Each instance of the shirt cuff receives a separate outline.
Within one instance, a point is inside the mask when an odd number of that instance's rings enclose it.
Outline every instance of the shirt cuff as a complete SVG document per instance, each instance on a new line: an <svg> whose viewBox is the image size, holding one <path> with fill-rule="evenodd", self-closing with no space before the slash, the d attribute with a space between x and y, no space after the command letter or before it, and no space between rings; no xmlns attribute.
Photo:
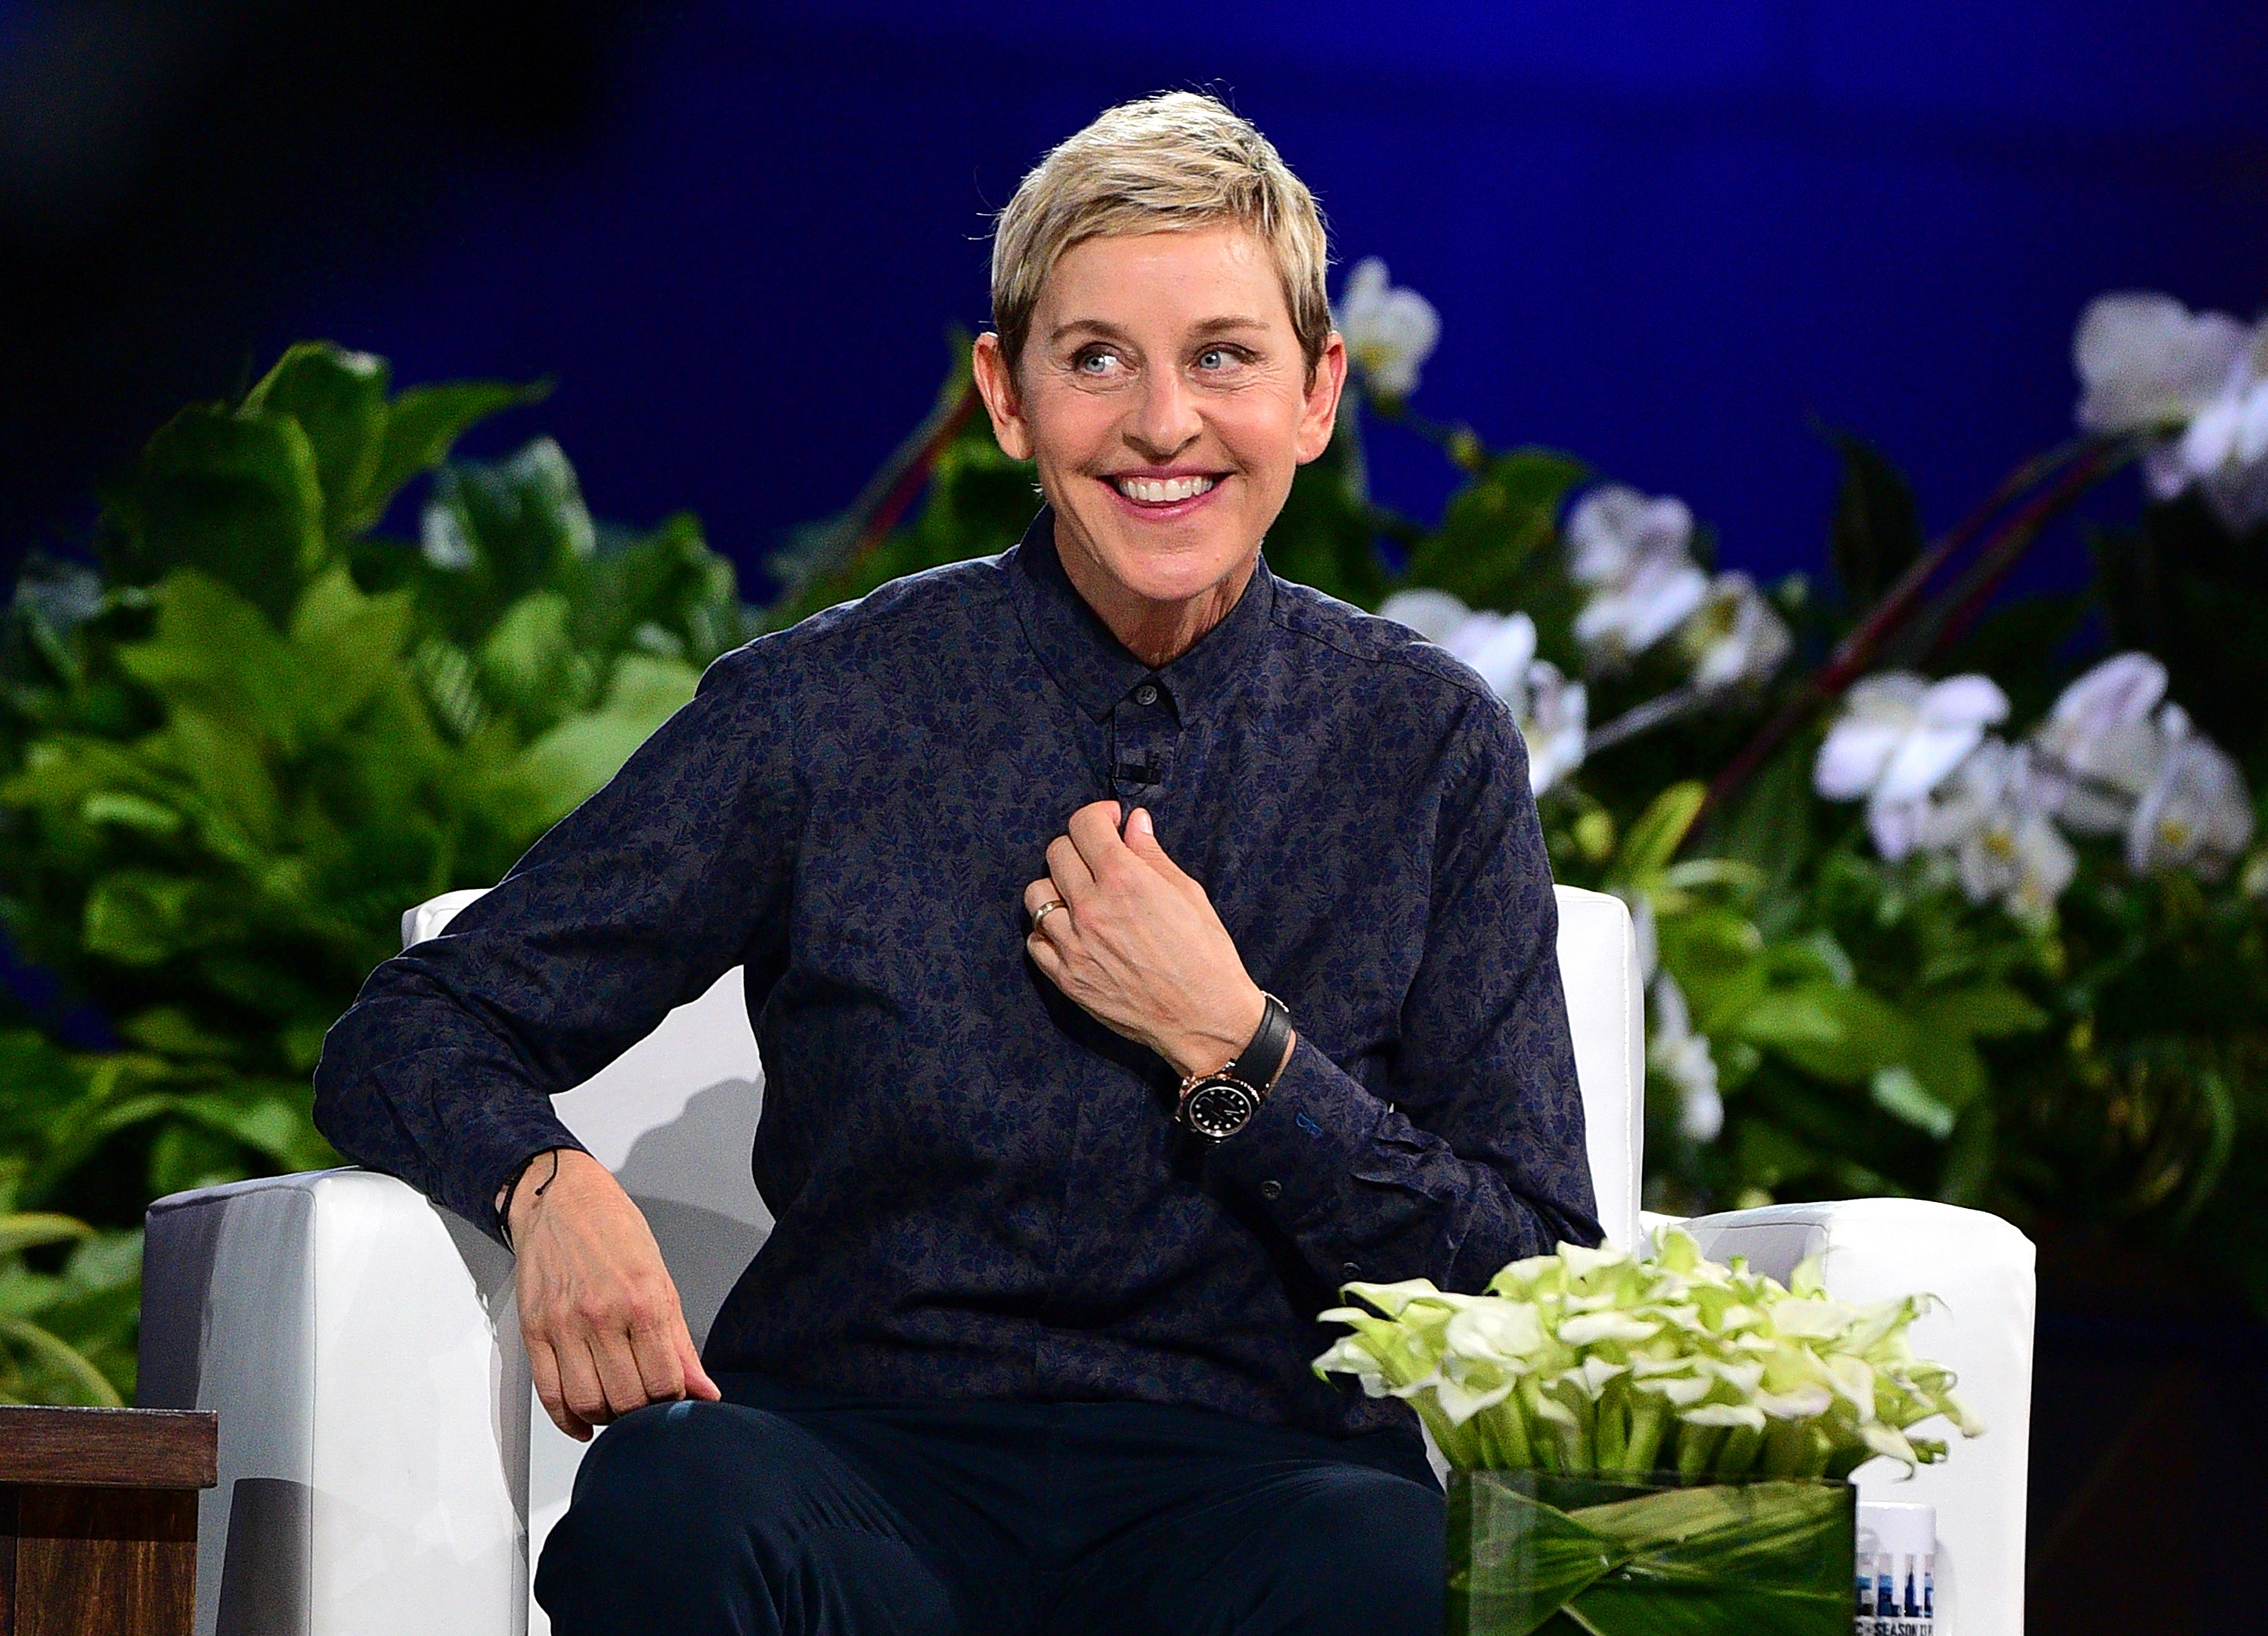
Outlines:
<svg viewBox="0 0 2268 1636"><path fill-rule="evenodd" d="M1216 1146L1211 1155L1213 1173L1258 1196L1287 1229L1296 1229L1310 1217L1336 1205L1349 1178L1368 1152L1387 1105L1324 1054L1302 1033L1275 1086L1244 1130ZM1360 1277L1360 1270L1339 1269L1347 1279Z"/></svg>
<svg viewBox="0 0 2268 1636"><path fill-rule="evenodd" d="M465 1135L465 1158L456 1173L470 1180L479 1190L468 1198L442 1199L500 1244L511 1248L494 1208L497 1196L516 1172L542 1153L554 1149L588 1150L548 1110L486 1120Z"/></svg>

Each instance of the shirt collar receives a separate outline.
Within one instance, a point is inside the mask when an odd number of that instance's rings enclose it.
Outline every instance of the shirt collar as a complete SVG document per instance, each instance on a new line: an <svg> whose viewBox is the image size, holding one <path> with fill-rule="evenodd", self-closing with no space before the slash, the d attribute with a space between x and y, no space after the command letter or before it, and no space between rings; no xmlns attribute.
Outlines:
<svg viewBox="0 0 2268 1636"><path fill-rule="evenodd" d="M1275 598L1274 580L1263 553L1234 608L1185 654L1152 671L1128 651L1079 594L1064 571L1056 547L1052 507L1043 507L1005 560L1014 605L1029 645L1049 674L1093 719L1101 721L1145 680L1161 684L1183 719L1197 715L1233 690L1260 649Z"/></svg>

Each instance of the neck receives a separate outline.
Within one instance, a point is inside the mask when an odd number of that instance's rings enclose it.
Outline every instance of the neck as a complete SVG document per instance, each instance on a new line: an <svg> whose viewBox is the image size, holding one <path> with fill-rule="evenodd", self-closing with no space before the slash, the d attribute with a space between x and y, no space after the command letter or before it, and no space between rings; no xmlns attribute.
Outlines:
<svg viewBox="0 0 2268 1636"><path fill-rule="evenodd" d="M1258 547L1220 580L1195 597L1177 601L1160 601L1140 596L1106 573L1086 551L1064 546L1058 518L1057 556L1075 591L1135 659L1154 670L1183 655L1233 609L1256 570Z"/></svg>

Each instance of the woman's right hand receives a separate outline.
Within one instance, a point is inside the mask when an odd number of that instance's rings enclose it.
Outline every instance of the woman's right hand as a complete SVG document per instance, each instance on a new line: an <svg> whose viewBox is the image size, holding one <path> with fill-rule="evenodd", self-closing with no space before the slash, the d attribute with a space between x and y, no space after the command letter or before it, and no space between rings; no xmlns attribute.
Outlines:
<svg viewBox="0 0 2268 1636"><path fill-rule="evenodd" d="M571 1437L587 1441L596 1428L651 1403L692 1397L715 1402L722 1395L703 1367L684 1320L680 1298L644 1217L609 1172L589 1154L560 1148L536 1157L512 1193L508 1227L518 1264L516 1278L519 1317L537 1394L552 1419Z"/></svg>

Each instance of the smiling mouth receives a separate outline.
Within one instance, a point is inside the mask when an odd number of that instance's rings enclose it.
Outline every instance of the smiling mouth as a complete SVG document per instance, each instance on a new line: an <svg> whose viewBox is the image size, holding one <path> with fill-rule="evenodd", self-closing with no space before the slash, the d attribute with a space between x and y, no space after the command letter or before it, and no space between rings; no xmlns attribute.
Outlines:
<svg viewBox="0 0 2268 1636"><path fill-rule="evenodd" d="M1122 497L1140 505L1171 505L1193 499L1211 491L1220 481L1218 476L1199 475L1163 478L1136 476L1116 476L1108 480Z"/></svg>

